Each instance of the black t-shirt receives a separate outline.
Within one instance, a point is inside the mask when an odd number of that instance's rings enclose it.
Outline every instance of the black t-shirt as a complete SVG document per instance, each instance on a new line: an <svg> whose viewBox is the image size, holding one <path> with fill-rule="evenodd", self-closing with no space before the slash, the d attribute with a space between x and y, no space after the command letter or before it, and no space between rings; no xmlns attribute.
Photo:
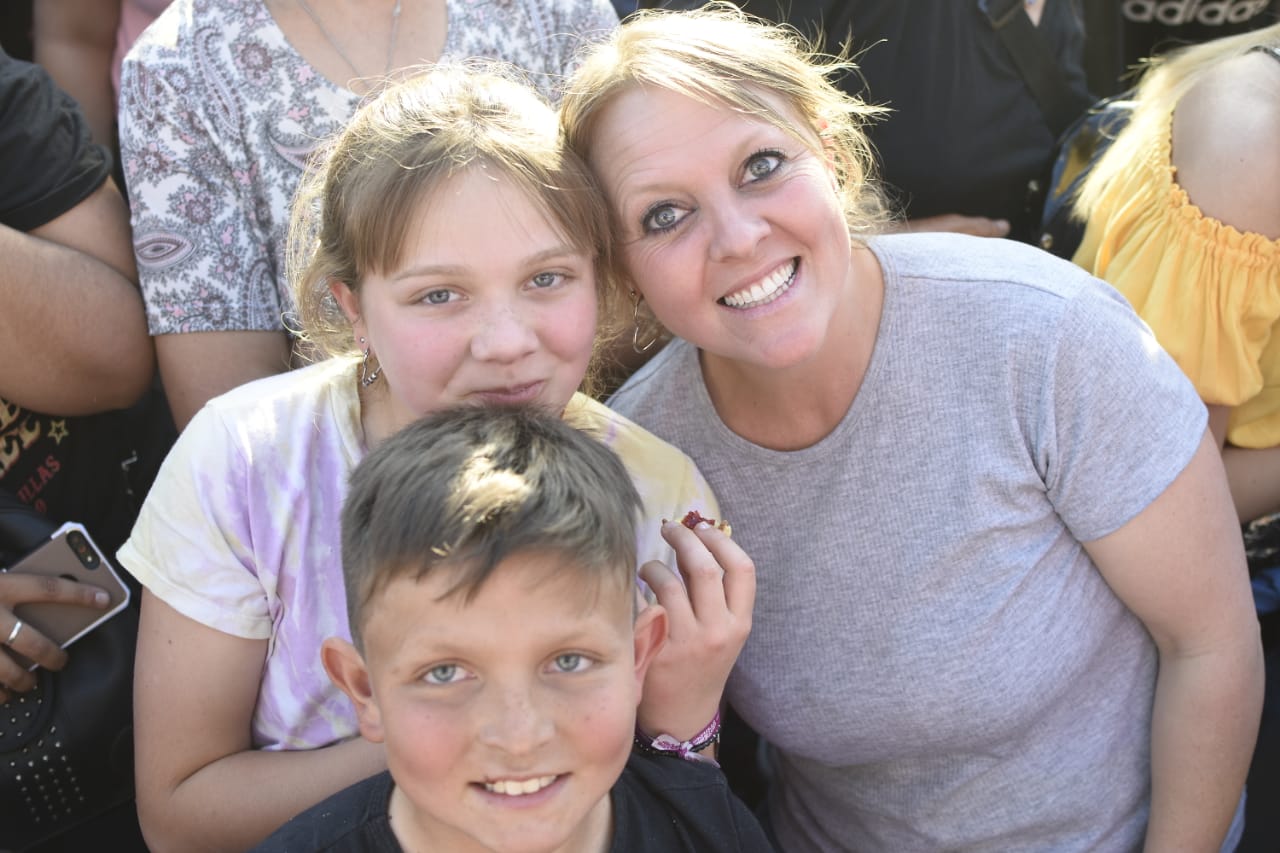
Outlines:
<svg viewBox="0 0 1280 853"><path fill-rule="evenodd" d="M162 396L155 391L130 410L78 417L55 417L33 412L0 399L0 487L58 521L82 522L109 556L129 534L141 497L174 433ZM58 89L43 69L0 52L0 223L16 230L32 231L75 207L106 182L112 165L106 149L91 142L88 128L74 100ZM23 370L22 364L4 364L0 371Z"/></svg>
<svg viewBox="0 0 1280 853"><path fill-rule="evenodd" d="M1263 27L1280 21L1280 0L1121 0L1120 9L1123 20L1123 49L1126 66L1131 65L1148 56L1179 45L1198 43Z"/></svg>
<svg viewBox="0 0 1280 853"><path fill-rule="evenodd" d="M1029 183L1046 175L1053 156L1056 138L1032 92L976 0L741 0L736 4L755 15L788 23L813 36L821 26L827 52L836 53L848 32L861 74L845 76L840 85L852 94L893 109L892 114L867 128L879 156L882 176L895 206L912 219L952 213L1008 219L1018 239L1035 239L1040 198L1029 199ZM1070 86L1084 104L1089 100L1083 65L1084 31L1078 0L1048 0L1038 28ZM667 8L688 8L704 5L694 0L667 0Z"/></svg>
<svg viewBox="0 0 1280 853"><path fill-rule="evenodd" d="M615 832L609 853L771 853L774 849L745 805L732 794L722 773L714 767L673 757L645 755L635 751L611 792ZM394 783L386 771L341 791L292 819L255 849L255 853L396 853L402 850L391 829L387 810Z"/></svg>

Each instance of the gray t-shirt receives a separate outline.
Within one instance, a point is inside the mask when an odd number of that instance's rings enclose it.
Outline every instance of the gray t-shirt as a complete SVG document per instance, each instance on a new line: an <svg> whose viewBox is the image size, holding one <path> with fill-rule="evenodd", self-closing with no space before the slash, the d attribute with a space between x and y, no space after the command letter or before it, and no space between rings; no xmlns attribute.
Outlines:
<svg viewBox="0 0 1280 853"><path fill-rule="evenodd" d="M1149 739L1157 652L1142 624L1115 598L1080 544L1120 528L1159 495L1188 463L1206 427L1206 410L1185 378L1117 292L1070 264L1020 244L947 235L881 237L871 244L887 280L884 308L873 356L858 396L839 425L816 445L783 453L756 446L727 429L710 403L692 346L678 340L635 375L610 405L688 453L710 481L737 540L756 563L759 583L753 630L727 688L731 703L774 748L769 813L784 850L1133 850L1142 844L1150 796Z"/></svg>

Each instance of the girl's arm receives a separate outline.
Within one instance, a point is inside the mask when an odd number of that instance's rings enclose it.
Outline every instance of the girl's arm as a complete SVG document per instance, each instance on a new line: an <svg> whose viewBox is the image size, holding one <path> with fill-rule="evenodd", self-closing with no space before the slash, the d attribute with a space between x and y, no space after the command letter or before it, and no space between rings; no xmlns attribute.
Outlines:
<svg viewBox="0 0 1280 853"><path fill-rule="evenodd" d="M641 567L641 575L666 611L668 620L668 639L646 676L637 724L648 736L667 734L685 741L702 731L719 709L725 683L750 631L756 586L754 564L738 545L717 529L702 524L694 531L675 520L663 524L662 535L675 551L680 576L658 561L650 562Z"/></svg>
<svg viewBox="0 0 1280 853"><path fill-rule="evenodd" d="M268 642L234 637L191 620L151 594L144 591L138 641L134 691L137 806L147 844L152 851L245 850L255 845L295 814L343 788L386 768L382 748L358 738L319 750L266 752L253 749L250 735L252 715L257 701Z"/></svg>
<svg viewBox="0 0 1280 853"><path fill-rule="evenodd" d="M1262 653L1239 529L1213 435L1207 431L1190 463L1160 496L1120 529L1085 546L1112 590L1144 624L1158 648L1159 663L1152 723L1152 800L1146 850L1217 850L1225 837L1240 798L1255 743L1263 694Z"/></svg>
<svg viewBox="0 0 1280 853"><path fill-rule="evenodd" d="M1238 519L1242 524L1272 513L1280 511L1280 446L1260 449L1243 448L1225 444L1225 437L1231 408L1226 406L1208 405L1209 425L1222 456L1228 482Z"/></svg>

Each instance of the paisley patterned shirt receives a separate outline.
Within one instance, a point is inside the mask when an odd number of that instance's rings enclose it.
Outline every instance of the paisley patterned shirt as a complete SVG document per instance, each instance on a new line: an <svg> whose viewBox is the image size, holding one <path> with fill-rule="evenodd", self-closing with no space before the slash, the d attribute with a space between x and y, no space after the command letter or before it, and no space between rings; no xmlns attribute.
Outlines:
<svg viewBox="0 0 1280 853"><path fill-rule="evenodd" d="M176 0L137 41L123 64L119 122L121 153L132 209L134 241L151 334L283 329L282 314L292 309L284 263L290 204L308 155L321 140L341 129L360 103L360 96L327 80L296 52L261 0ZM548 96L554 97L556 81L572 68L572 57L583 41L600 37L618 24L610 0L447 0L448 29L441 60L478 56L507 60L528 70Z"/></svg>

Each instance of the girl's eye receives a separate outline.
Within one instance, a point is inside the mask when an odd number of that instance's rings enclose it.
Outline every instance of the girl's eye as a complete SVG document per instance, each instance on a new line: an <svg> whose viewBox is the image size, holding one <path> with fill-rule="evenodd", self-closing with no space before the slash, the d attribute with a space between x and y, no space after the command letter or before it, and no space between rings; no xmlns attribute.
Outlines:
<svg viewBox="0 0 1280 853"><path fill-rule="evenodd" d="M766 178L777 170L781 165L784 159L782 153L775 151L761 151L751 156L747 161L745 170L748 183Z"/></svg>
<svg viewBox="0 0 1280 853"><path fill-rule="evenodd" d="M564 277L561 273L543 272L533 276L531 280L535 288L543 289L552 287L559 283Z"/></svg>
<svg viewBox="0 0 1280 853"><path fill-rule="evenodd" d="M462 680L465 676L465 671L455 664L443 664L431 668L426 674L424 678L429 684L447 684Z"/></svg>
<svg viewBox="0 0 1280 853"><path fill-rule="evenodd" d="M642 226L646 232L666 232L675 227L687 214L680 211L673 205L664 203L655 206L646 213L642 220Z"/></svg>
<svg viewBox="0 0 1280 853"><path fill-rule="evenodd" d="M429 305L444 305L453 300L453 291L428 291L425 296L422 296L422 301Z"/></svg>
<svg viewBox="0 0 1280 853"><path fill-rule="evenodd" d="M557 671L564 673L576 672L585 669L589 663L588 659L581 654L571 653L565 653L555 657L553 663Z"/></svg>

